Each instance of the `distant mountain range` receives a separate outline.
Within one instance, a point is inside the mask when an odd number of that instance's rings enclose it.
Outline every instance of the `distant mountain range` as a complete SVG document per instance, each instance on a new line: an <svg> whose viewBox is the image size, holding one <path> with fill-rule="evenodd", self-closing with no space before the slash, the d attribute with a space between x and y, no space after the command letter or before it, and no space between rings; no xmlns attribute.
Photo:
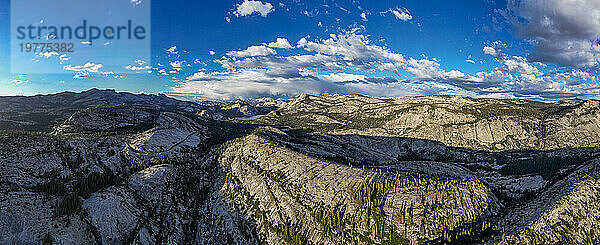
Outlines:
<svg viewBox="0 0 600 245"><path fill-rule="evenodd" d="M304 95L291 100L268 99L226 102L187 102L160 95L144 95L94 89L79 93L64 93L23 97L0 97L0 244L354 244L596 244L600 242L600 181L600 100L575 100L550 103L511 99L474 99L452 96L376 98L359 95Z"/></svg>

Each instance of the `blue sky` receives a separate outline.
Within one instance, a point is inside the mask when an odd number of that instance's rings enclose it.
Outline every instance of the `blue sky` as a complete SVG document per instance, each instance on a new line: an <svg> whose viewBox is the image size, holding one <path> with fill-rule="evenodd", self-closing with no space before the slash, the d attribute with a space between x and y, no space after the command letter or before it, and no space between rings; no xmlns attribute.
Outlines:
<svg viewBox="0 0 600 245"><path fill-rule="evenodd" d="M288 98L304 93L357 93L383 97L410 95L453 94L472 97L521 98L540 100L553 100L573 98L597 98L600 93L598 77L600 52L600 5L597 1L541 0L502 1L486 0L452 1L329 1L205 1L113 0L127 3L132 9L147 4L151 7L150 59L132 57L133 51L103 52L104 59L75 53L72 59L59 60L59 54L36 58L36 63L56 72L37 74L33 72L11 73L10 40L16 34L10 24L10 1L0 1L0 95L34 94L84 90L92 88L108 88L124 91L154 93L161 92L184 99L199 100L205 99L224 100L265 97ZM131 61L128 65L116 61L125 57ZM121 7L116 13L126 13L133 10ZM98 50L105 40L90 45Z"/></svg>

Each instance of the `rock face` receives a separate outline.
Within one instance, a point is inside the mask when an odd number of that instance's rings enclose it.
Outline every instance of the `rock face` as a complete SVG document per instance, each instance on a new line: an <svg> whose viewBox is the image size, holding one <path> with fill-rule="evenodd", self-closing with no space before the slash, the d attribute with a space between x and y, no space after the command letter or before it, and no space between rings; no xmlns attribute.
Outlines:
<svg viewBox="0 0 600 245"><path fill-rule="evenodd" d="M116 244L136 242L150 244L167 242L182 244L195 239L191 227L196 225L193 221L201 198L200 194L207 184L207 173L203 153L195 149L206 140L210 132L196 121L180 114L169 112L151 112L146 109L127 106L109 107L95 107L77 112L64 122L58 125L52 134L13 132L0 136L2 143L0 147L0 182L3 188L0 192L0 210L3 218L0 244L31 244L49 240L62 244ZM132 126L137 130L129 130Z"/></svg>
<svg viewBox="0 0 600 245"><path fill-rule="evenodd" d="M600 183L599 179L600 169L600 161L597 159L586 163L566 178L556 183L529 202L521 204L501 219L500 224L507 229L507 236L502 243L515 243L519 242L528 243L549 244L565 242L571 244L594 244L598 242L597 223L600 219L599 201L600 193Z"/></svg>
<svg viewBox="0 0 600 245"><path fill-rule="evenodd" d="M134 135L131 139L126 150L129 154L135 156L139 159L151 157L156 157L164 155L171 158L178 158L181 149L197 147L207 139L208 129L200 125L193 120L179 114L167 112L163 112L157 118L155 127L139 134Z"/></svg>
<svg viewBox="0 0 600 245"><path fill-rule="evenodd" d="M124 131L131 130L129 131L139 130L152 125L157 117L155 112L148 111L141 108L136 108L131 106L123 105L122 106L106 107L92 107L75 113L71 116L63 123L59 124L55 129L56 134L90 133Z"/></svg>
<svg viewBox="0 0 600 245"><path fill-rule="evenodd" d="M290 229L304 240L317 244L343 244L359 242L363 240L375 242L394 241L404 241L414 243L420 240L435 240L445 231L442 227L451 230L465 223L475 222L476 219L492 215L498 211L499 206L496 198L484 184L476 179L469 179L445 175L441 172L411 177L412 172L399 168L383 172L379 169L364 170L359 168L324 161L298 153L282 147L260 136L260 132L232 142L224 147L219 161L226 174L226 182L220 190L225 196L229 196L232 202L243 207L246 216L253 217L259 225L260 234L263 239L275 243L292 239L284 230ZM460 202L450 203L449 199L461 196ZM281 137L287 136L279 131ZM456 170L465 170L457 166Z"/></svg>
<svg viewBox="0 0 600 245"><path fill-rule="evenodd" d="M271 100L193 103L180 101L163 96L137 95L98 90L31 97L0 97L0 170L0 244L401 244L557 244L597 244L599 236L600 157L598 116L600 109L599 101L576 101L551 104L520 100L472 99L450 96L406 97L384 99L361 96L303 95L291 101ZM45 105L37 109L27 107L36 103Z"/></svg>
<svg viewBox="0 0 600 245"><path fill-rule="evenodd" d="M580 147L600 147L600 133L599 122L600 114L599 101L591 100L576 104L560 105L521 100L471 99L453 96L400 97L387 99L375 98L358 95L335 96L331 95L303 95L259 120L260 123L281 124L334 134L356 134L418 138L438 141L450 146L492 151L527 149L547 150Z"/></svg>

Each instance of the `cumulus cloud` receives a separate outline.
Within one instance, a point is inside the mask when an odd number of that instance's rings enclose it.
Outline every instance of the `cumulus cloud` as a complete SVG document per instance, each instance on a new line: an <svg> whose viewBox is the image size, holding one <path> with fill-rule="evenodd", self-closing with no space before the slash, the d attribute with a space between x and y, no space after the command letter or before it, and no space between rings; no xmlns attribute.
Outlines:
<svg viewBox="0 0 600 245"><path fill-rule="evenodd" d="M305 38L300 39L294 47L285 46L295 51L281 56L268 46L279 46L280 40L272 43L249 47L245 50L228 52L227 55L214 61L224 67L224 72L199 72L178 83L171 91L172 95L196 98L229 100L242 98L275 97L292 97L302 93L358 93L376 96L391 96L437 94L456 94L477 97L548 99L570 96L582 97L597 95L598 88L590 85L590 81L597 81L597 75L584 70L576 72L544 72L544 65L520 56L506 56L503 51L504 45L500 42L491 43L483 51L497 58L500 66L490 71L484 71L469 75L457 69L444 69L437 59L424 55L420 58L406 57L383 46L372 43L367 36L351 32L332 34L326 39L309 40Z"/></svg>
<svg viewBox="0 0 600 245"><path fill-rule="evenodd" d="M484 53L496 57L498 56L498 53L494 47L486 46L483 49Z"/></svg>
<svg viewBox="0 0 600 245"><path fill-rule="evenodd" d="M491 43L490 42L489 46L484 46L483 51L484 53L492 56L499 60L503 60L505 58L504 49L506 48L506 44L500 41L495 41Z"/></svg>
<svg viewBox="0 0 600 245"><path fill-rule="evenodd" d="M224 100L230 100L248 98L273 97L287 98L297 96L303 93L313 94L332 93L348 94L357 93L375 96L388 96L419 95L425 93L432 94L447 90L431 84L415 84L389 77L369 77L360 75L341 73L321 75L315 72L303 69L274 70L264 69L247 69L231 73L220 73L216 72L210 73L199 72L191 76L185 82L181 82L170 91L171 95L201 99Z"/></svg>
<svg viewBox="0 0 600 245"><path fill-rule="evenodd" d="M263 17L265 17L270 13L274 11L273 5L271 3L267 2L264 3L260 1L246 0L244 0L244 2L236 5L237 7L233 14L237 17L251 15L254 13L258 13Z"/></svg>
<svg viewBox="0 0 600 245"><path fill-rule="evenodd" d="M481 73L478 77L469 75L457 70L453 70L447 71L441 68L439 63L435 60L410 58L406 64L404 69L416 79L423 81L432 81L441 82L466 89L477 90L497 85L483 78Z"/></svg>
<svg viewBox="0 0 600 245"><path fill-rule="evenodd" d="M240 57L244 57L261 56L276 55L277 53L276 51L271 48L261 45L257 46L251 46L246 49L247 50L237 51L231 51L226 54L229 56Z"/></svg>
<svg viewBox="0 0 600 245"><path fill-rule="evenodd" d="M512 93L519 97L533 98L551 100L578 97L588 97L596 95L600 92L600 86L596 83L589 83L590 77L584 77L590 75L582 71L569 72L553 74L526 74L508 75L509 79L508 87ZM597 78L593 78L595 81Z"/></svg>
<svg viewBox="0 0 600 245"><path fill-rule="evenodd" d="M372 44L366 36L350 33L345 33L337 35L331 35L328 39L315 41L301 39L295 49L302 50L309 53L283 56L274 54L266 56L251 55L244 53L236 53L250 50L228 52L229 57L223 57L218 61L228 72L215 72L211 73L199 72L189 77L174 88L172 94L181 96L188 95L197 98L220 99L227 100L241 98L254 98L267 96L276 97L292 97L302 93L358 93L376 96L391 96L433 94L460 89L452 85L441 85L424 81L414 81L398 80L393 76L405 65L406 61L403 55L395 53L384 47ZM390 72L390 76L378 76L359 74L365 72L370 73L377 70ZM447 76L460 77L465 76L452 71ZM348 73L351 69L358 73Z"/></svg>
<svg viewBox="0 0 600 245"><path fill-rule="evenodd" d="M289 49L293 48L290 44L288 40L285 38L276 38L278 39L274 42L269 43L267 46L272 48L276 48Z"/></svg>
<svg viewBox="0 0 600 245"><path fill-rule="evenodd" d="M317 41L309 41L304 38L299 41L295 49L307 52L309 54L302 54L283 56L276 55L264 56L247 57L243 59L234 59L227 57L215 61L227 69L236 69L257 68L278 69L293 68L298 67L312 69L317 69L335 71L350 69L366 71L386 71L397 73L398 69L404 61L404 57L400 54L392 52L386 48L371 44L365 36L347 33L338 35L331 35L329 39Z"/></svg>
<svg viewBox="0 0 600 245"><path fill-rule="evenodd" d="M531 60L554 63L563 66L582 67L599 66L600 54L600 1L590 0L567 1L563 0L526 0L516 1L509 1L505 16L511 21L520 37L530 40L533 44L535 52L530 55Z"/></svg>
<svg viewBox="0 0 600 245"><path fill-rule="evenodd" d="M299 41L298 45L308 51L312 51L326 55L343 57L343 60L356 62L349 62L358 66L367 65L362 67L367 67L370 65L381 67L385 62L389 62L399 64L405 61L404 57L400 54L392 52L384 47L370 44L370 40L366 36L346 33L338 35L332 34L329 39L324 40L321 42L312 42L304 40Z"/></svg>
<svg viewBox="0 0 600 245"><path fill-rule="evenodd" d="M513 56L513 57L504 61L504 64L508 72L512 74L516 73L531 74L541 74L541 73L537 68L533 66L523 57Z"/></svg>

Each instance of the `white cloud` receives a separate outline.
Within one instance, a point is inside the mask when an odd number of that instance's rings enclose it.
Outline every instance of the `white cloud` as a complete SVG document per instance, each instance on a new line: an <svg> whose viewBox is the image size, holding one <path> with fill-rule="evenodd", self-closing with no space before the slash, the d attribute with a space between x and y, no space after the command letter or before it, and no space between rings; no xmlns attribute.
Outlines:
<svg viewBox="0 0 600 245"><path fill-rule="evenodd" d="M269 3L268 2L264 3L260 1L246 0L244 0L244 2L240 4L237 4L237 9L233 12L236 17L251 15L254 13L258 13L262 16L265 17L270 13L274 11L273 4Z"/></svg>
<svg viewBox="0 0 600 245"><path fill-rule="evenodd" d="M513 57L504 61L504 64L506 68L508 73L515 74L513 73L535 74L541 74L541 72L535 67L529 64L529 63L525 58L517 56L513 56Z"/></svg>
<svg viewBox="0 0 600 245"><path fill-rule="evenodd" d="M56 56L60 55L56 52L44 52L42 53L36 53L36 56L39 57L49 58L56 55Z"/></svg>
<svg viewBox="0 0 600 245"><path fill-rule="evenodd" d="M307 40L307 39L303 37L303 38L300 39L297 43L297 47L301 47L306 45L308 41Z"/></svg>
<svg viewBox="0 0 600 245"><path fill-rule="evenodd" d="M168 47L167 52L170 54L176 54L178 53L177 48L176 46L173 46L169 48Z"/></svg>
<svg viewBox="0 0 600 245"><path fill-rule="evenodd" d="M506 56L504 53L504 49L506 48L506 44L500 41L496 41L492 42L488 45L484 46L483 51L484 53L492 56L499 60L502 60L506 58Z"/></svg>
<svg viewBox="0 0 600 245"><path fill-rule="evenodd" d="M176 73L177 73L182 70L183 67L186 66L186 61L180 60L174 60L176 61L172 61L169 63L172 69L168 72L173 74Z"/></svg>
<svg viewBox="0 0 600 245"><path fill-rule="evenodd" d="M532 63L527 59L519 56L508 56L503 53L503 44L495 41L484 48L484 52L494 55L501 66L491 70L479 72L474 75L465 73L456 69L443 69L438 60L425 55L421 58L405 58L402 54L394 52L383 46L374 44L365 36L351 32L347 32L337 35L333 34L327 39L310 40L302 37L292 49L299 51L289 55L280 55L265 45L275 46L276 42L250 47L241 51L233 51L215 61L223 67L225 72L199 72L178 83L173 89L172 95L225 100L242 98L273 97L292 97L302 93L358 93L376 96L389 96L435 94L456 94L477 97L483 97L543 99L562 98L566 96L577 96L581 98L598 95L598 86L590 86L588 81L598 81L597 75L584 70L560 73L555 70L544 73L540 68L544 64ZM388 72L389 76L381 75L380 71Z"/></svg>
<svg viewBox="0 0 600 245"><path fill-rule="evenodd" d="M361 17L363 21L368 21L366 14L366 12L365 14L364 12L360 14L360 18Z"/></svg>
<svg viewBox="0 0 600 245"><path fill-rule="evenodd" d="M227 56L242 57L261 56L276 55L277 53L276 51L268 47L260 45L261 46L251 46L246 49L247 50L237 51L233 51L227 52Z"/></svg>
<svg viewBox="0 0 600 245"><path fill-rule="evenodd" d="M473 82L480 82L482 79L467 75L457 70L446 71L440 68L440 64L434 60L422 59L418 60L411 57L404 68L407 72L414 76L415 79L426 81L439 81L446 82L451 81L455 85L461 85L456 81L464 82L462 81Z"/></svg>
<svg viewBox="0 0 600 245"><path fill-rule="evenodd" d="M260 56L237 59L226 57L216 61L227 69L264 68L271 68L282 69L299 67L315 69L338 70L350 69L370 71L380 70L392 72L396 73L398 68L401 67L404 61L404 57L400 54L389 51L388 49L380 46L370 44L368 39L364 36L348 33L345 34L333 35L328 39L317 42L309 41L303 38L298 42L297 48L301 48L309 52L314 52L317 54L309 54L282 56Z"/></svg>
<svg viewBox="0 0 600 245"><path fill-rule="evenodd" d="M27 83L30 81L28 80L12 80L9 82L15 85L19 85L22 84Z"/></svg>
<svg viewBox="0 0 600 245"><path fill-rule="evenodd" d="M63 67L64 70L73 71L83 72L92 73L96 73L104 66L101 64L97 64L89 62L85 64L80 66L74 66L70 65L64 66Z"/></svg>
<svg viewBox="0 0 600 245"><path fill-rule="evenodd" d="M334 66L357 68L368 70L374 68L395 72L396 68L390 69L386 69L391 64L398 67L405 61L403 55L392 52L385 48L380 46L370 44L366 36L348 33L338 35L332 34L329 39L324 40L321 42L312 42L302 39L298 42L298 46L303 48L307 51L311 51L331 57L340 57L340 59L334 59L333 63L329 62L329 67L336 67Z"/></svg>
<svg viewBox="0 0 600 245"><path fill-rule="evenodd" d="M396 18L397 19L404 21L408 21L413 19L413 17L409 12L408 10L404 9L396 8L398 9L391 9L387 10L390 11Z"/></svg>
<svg viewBox="0 0 600 245"><path fill-rule="evenodd" d="M123 67L128 70L136 71L147 70L152 69L152 67L150 66L139 66L130 65Z"/></svg>
<svg viewBox="0 0 600 245"><path fill-rule="evenodd" d="M395 73L405 65L406 61L403 55L392 52L386 48L371 44L367 37L351 33L336 35L331 35L329 39L317 41L309 41L302 37L296 48L315 53L298 55L280 56L275 54L267 56L252 56L241 59L230 57L224 57L216 61L230 72L212 73L200 72L188 77L186 81L180 82L173 92L178 95L216 99L254 98L264 96L286 97L295 96L301 93L359 93L377 96L417 95L423 93L435 93L455 89L455 86L441 86L435 83L400 81L392 77L375 77L371 75L347 73L349 69L359 72L380 70ZM466 75L451 71L446 76L466 77Z"/></svg>
<svg viewBox="0 0 600 245"><path fill-rule="evenodd" d="M285 38L277 38L276 42L272 42L267 45L268 47L275 48L289 49L293 48L290 44L288 40Z"/></svg>
<svg viewBox="0 0 600 245"><path fill-rule="evenodd" d="M216 72L210 73L199 72L189 77L183 82L178 83L168 94L190 98L218 100L230 100L247 98L274 97L288 98L297 96L303 93L313 94L330 93L337 93L344 94L357 93L375 96L389 96L418 95L424 93L434 93L444 89L435 86L431 84L414 84L388 77L369 77L362 75L343 73L327 74L321 75L313 71L302 69L277 70L261 69L247 69L231 73L220 73Z"/></svg>
<svg viewBox="0 0 600 245"><path fill-rule="evenodd" d="M495 57L499 54L498 53L494 47L486 46L483 49L484 53Z"/></svg>
<svg viewBox="0 0 600 245"><path fill-rule="evenodd" d="M210 50L209 53L211 55L215 55L215 52L212 50Z"/></svg>
<svg viewBox="0 0 600 245"><path fill-rule="evenodd" d="M465 61L472 64L475 64L476 62L474 60L468 59Z"/></svg>
<svg viewBox="0 0 600 245"><path fill-rule="evenodd" d="M60 64L62 64L66 61L70 60L72 58L67 56L69 55L65 54L63 54L59 56Z"/></svg>
<svg viewBox="0 0 600 245"><path fill-rule="evenodd" d="M184 66L185 62L186 61L171 61L170 63L171 67L176 68L180 68Z"/></svg>

